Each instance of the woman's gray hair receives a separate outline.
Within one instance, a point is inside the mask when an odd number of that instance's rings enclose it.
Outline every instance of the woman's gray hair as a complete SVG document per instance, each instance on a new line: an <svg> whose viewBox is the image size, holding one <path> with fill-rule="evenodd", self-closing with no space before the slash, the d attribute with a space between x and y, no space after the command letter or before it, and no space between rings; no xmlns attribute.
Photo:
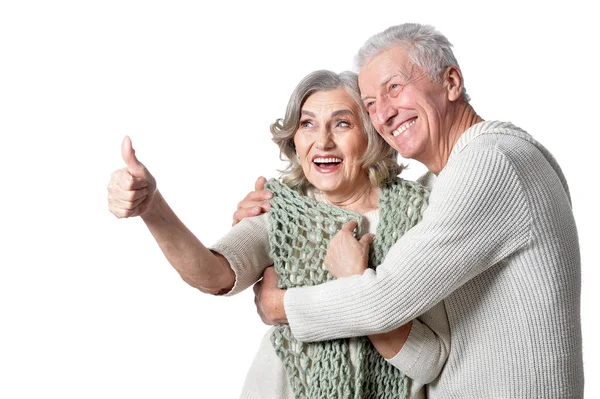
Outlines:
<svg viewBox="0 0 600 399"><path fill-rule="evenodd" d="M358 86L358 76L355 72L346 71L339 74L325 70L319 70L309 74L297 85L289 100L284 118L277 119L271 126L272 140L279 146L281 159L290 161L288 167L281 171L283 181L290 186L298 189L303 193L314 188L306 178L301 165L296 155L294 137L299 127L302 107L307 99L313 94L320 91L329 91L341 88L345 90L354 100L358 106L361 125L368 143L367 149L361 160L362 166L367 171L370 182L377 186L397 176L404 169L397 161L397 151L388 145L375 130L362 103Z"/></svg>
<svg viewBox="0 0 600 399"><path fill-rule="evenodd" d="M368 39L355 56L355 64L360 69L373 59L378 54L394 46L406 46L411 61L416 65L424 69L428 76L435 82L440 82L445 71L450 66L454 66L461 70L452 50L452 45L446 37L440 33L432 26L413 23L406 23L390 27ZM462 96L466 103L470 101L463 82Z"/></svg>

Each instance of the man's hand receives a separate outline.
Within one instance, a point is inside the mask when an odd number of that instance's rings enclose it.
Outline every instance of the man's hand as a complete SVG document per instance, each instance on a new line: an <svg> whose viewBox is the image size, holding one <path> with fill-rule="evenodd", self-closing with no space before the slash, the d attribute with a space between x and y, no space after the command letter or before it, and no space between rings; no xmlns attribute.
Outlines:
<svg viewBox="0 0 600 399"><path fill-rule="evenodd" d="M157 188L155 179L141 162L136 158L130 138L126 136L123 141L121 147L121 153L126 167L113 172L108 187L108 205L109 211L119 218L126 218L136 216L142 216L148 213L152 208Z"/></svg>
<svg viewBox="0 0 600 399"><path fill-rule="evenodd" d="M330 273L336 278L348 276L356 274L362 274L368 267L369 247L374 238L374 234L367 234L363 236L358 241L354 236L353 232L358 226L357 220L352 220L343 225L342 229L331 239L327 253L324 262Z"/></svg>
<svg viewBox="0 0 600 399"><path fill-rule="evenodd" d="M273 194L269 191L264 189L266 181L265 177L260 176L255 183L255 191L250 192L238 205L237 209L234 213L232 227L242 220L248 217L256 216L262 213L266 213L270 209L271 205L267 201L273 197Z"/></svg>
<svg viewBox="0 0 600 399"><path fill-rule="evenodd" d="M264 323L268 325L277 325L289 322L286 315L283 302L285 291L277 287L278 281L278 277L273 267L269 267L264 272L262 280L256 283L253 288L255 296L255 304L259 315Z"/></svg>

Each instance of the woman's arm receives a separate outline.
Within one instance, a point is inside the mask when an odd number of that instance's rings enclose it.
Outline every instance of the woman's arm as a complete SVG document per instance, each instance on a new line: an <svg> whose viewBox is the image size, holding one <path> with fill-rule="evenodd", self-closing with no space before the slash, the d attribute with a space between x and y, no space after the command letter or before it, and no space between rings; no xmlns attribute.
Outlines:
<svg viewBox="0 0 600 399"><path fill-rule="evenodd" d="M404 344L408 338L413 322L411 321L404 325L387 333L373 334L368 336L371 342L378 352L386 359L390 359L396 356L404 346Z"/></svg>
<svg viewBox="0 0 600 399"><path fill-rule="evenodd" d="M113 172L107 188L108 192L108 208L117 218L126 218L138 216L142 217L167 259L187 283L207 293L216 294L228 291L233 287L235 280L235 274L226 258L207 249L180 220L172 210L158 191L155 178L141 162L136 157L129 137L125 137L121 146L121 153L126 167Z"/></svg>
<svg viewBox="0 0 600 399"><path fill-rule="evenodd" d="M429 384L438 377L448 357L450 349L450 329L444 302L440 302L428 311L410 322L411 326L406 332L407 336L403 339L397 335L402 334L401 330L406 325L386 334L378 334L374 337L382 335L382 339L388 341L387 346L383 349L390 350L391 357L381 352L387 361L412 379L422 384ZM375 346L380 345L376 343L371 339ZM385 336L392 333L391 337ZM401 346L397 345L401 342ZM398 348L397 352L393 353Z"/></svg>
<svg viewBox="0 0 600 399"><path fill-rule="evenodd" d="M235 282L235 274L228 261L223 255L207 249L176 215L158 191L157 191L152 209L146 214L141 217L150 231L167 259L185 282L203 292L215 295L226 293L231 290Z"/></svg>

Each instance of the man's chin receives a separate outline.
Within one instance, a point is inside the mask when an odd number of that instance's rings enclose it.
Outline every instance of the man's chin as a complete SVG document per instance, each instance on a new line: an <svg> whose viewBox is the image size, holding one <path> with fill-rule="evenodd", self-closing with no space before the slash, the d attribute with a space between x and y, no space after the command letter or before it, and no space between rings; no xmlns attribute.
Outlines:
<svg viewBox="0 0 600 399"><path fill-rule="evenodd" d="M387 144L394 149L400 154L404 157L403 153L402 155L403 150L403 146L402 146L392 138L390 140L386 140ZM404 149L404 153L405 151L407 149Z"/></svg>

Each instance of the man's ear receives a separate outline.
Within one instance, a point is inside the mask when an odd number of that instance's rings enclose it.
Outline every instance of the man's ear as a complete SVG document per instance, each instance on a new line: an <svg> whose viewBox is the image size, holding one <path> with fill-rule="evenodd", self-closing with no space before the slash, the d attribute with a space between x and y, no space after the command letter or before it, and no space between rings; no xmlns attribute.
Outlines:
<svg viewBox="0 0 600 399"><path fill-rule="evenodd" d="M461 72L456 66L449 66L446 70L444 74L444 85L448 93L448 97L449 101L455 101L462 97L463 85L463 80Z"/></svg>

